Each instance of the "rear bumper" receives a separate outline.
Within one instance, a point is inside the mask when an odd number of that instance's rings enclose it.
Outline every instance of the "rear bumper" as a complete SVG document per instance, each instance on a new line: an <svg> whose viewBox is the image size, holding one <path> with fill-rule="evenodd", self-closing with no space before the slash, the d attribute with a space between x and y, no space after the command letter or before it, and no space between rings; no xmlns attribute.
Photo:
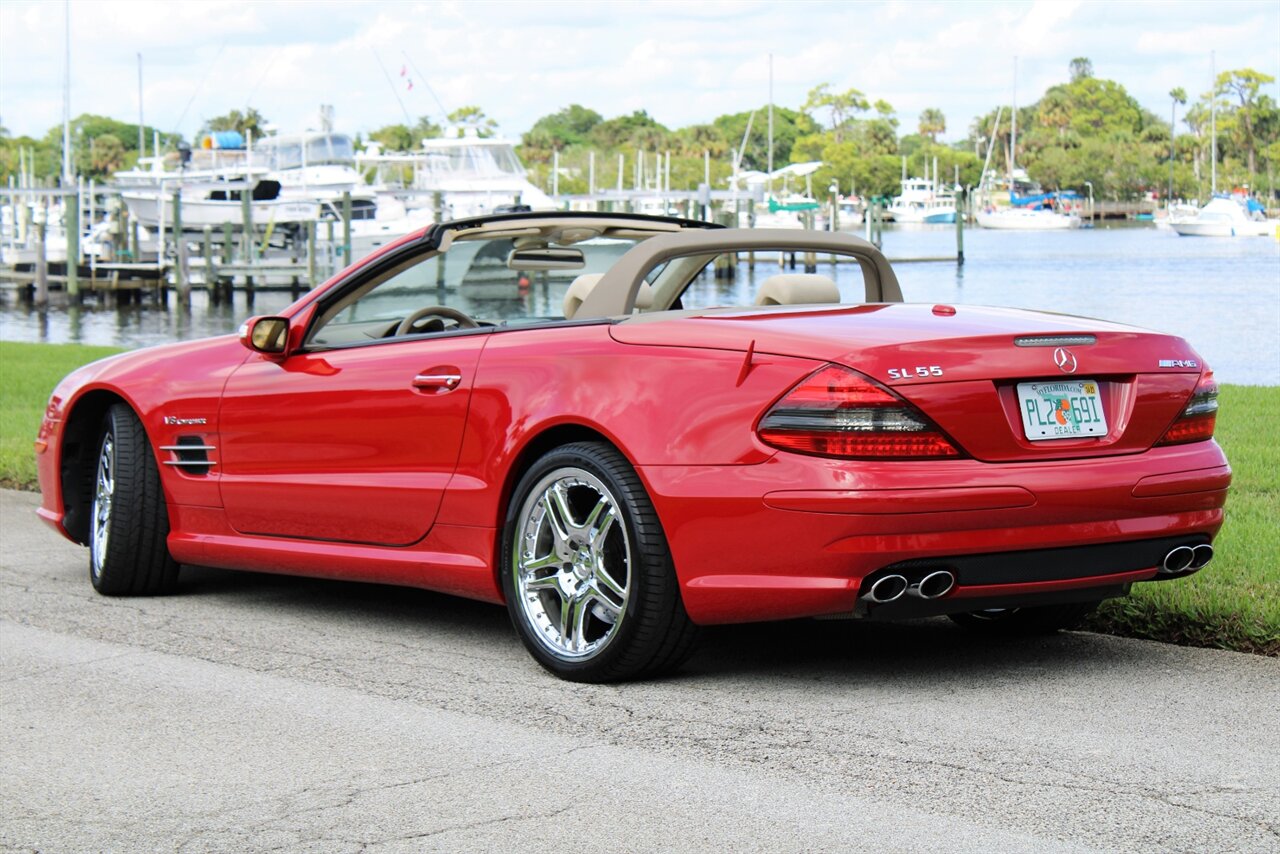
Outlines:
<svg viewBox="0 0 1280 854"><path fill-rule="evenodd" d="M759 465L711 467L652 466L641 469L671 545L686 607L693 621L705 624L778 619L854 612L863 578L900 562L1039 551L1176 538L1211 541L1221 526L1230 470L1220 448L1212 441L1089 460L995 464L970 460L875 463L837 461L782 453ZM976 608L991 597L1032 597L1085 589L1084 599L1123 594L1125 585L1154 577L1157 558L1144 568L1110 557L1116 550L1090 552L1067 577L1047 570L1043 561L1014 562L997 584L980 574L960 578L955 590L935 602L935 613Z"/></svg>

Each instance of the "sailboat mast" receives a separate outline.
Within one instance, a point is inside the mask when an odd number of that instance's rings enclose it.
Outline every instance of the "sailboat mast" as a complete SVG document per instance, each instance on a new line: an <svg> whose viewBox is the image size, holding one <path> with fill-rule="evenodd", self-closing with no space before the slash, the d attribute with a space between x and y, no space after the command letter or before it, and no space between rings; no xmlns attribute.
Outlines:
<svg viewBox="0 0 1280 854"><path fill-rule="evenodd" d="M145 155L144 120L143 105L143 86L142 57L140 51L137 55L138 85L138 106L139 112L138 135L138 154L139 158Z"/></svg>
<svg viewBox="0 0 1280 854"><path fill-rule="evenodd" d="M1014 56L1013 99L1011 117L1011 139L1009 155L1009 182L1011 197L1015 190L1014 176L1016 153L1017 127L1017 71L1018 57Z"/></svg>
<svg viewBox="0 0 1280 854"><path fill-rule="evenodd" d="M69 100L70 78L70 19L69 0L64 0L64 76L63 99L63 169L64 185L68 183L72 177L70 139L70 107Z"/></svg>
<svg viewBox="0 0 1280 854"><path fill-rule="evenodd" d="M771 52L768 56L769 84L768 126L767 183L767 196L772 199L772 193L774 142L773 91L773 57Z"/></svg>
<svg viewBox="0 0 1280 854"><path fill-rule="evenodd" d="M1216 96L1217 92L1216 73L1216 52L1211 51L1211 168L1211 197L1216 194L1216 170L1217 158L1216 135Z"/></svg>

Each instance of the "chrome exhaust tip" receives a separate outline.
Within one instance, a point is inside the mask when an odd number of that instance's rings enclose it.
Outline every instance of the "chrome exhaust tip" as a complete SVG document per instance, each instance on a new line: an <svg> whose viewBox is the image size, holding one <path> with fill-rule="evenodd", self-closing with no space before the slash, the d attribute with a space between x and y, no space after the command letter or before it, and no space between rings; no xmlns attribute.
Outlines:
<svg viewBox="0 0 1280 854"><path fill-rule="evenodd" d="M1161 571L1167 573L1180 573L1191 567L1196 557L1194 549L1188 546L1178 546L1167 553L1161 564Z"/></svg>
<svg viewBox="0 0 1280 854"><path fill-rule="evenodd" d="M868 591L862 598L871 602L882 604L894 601L901 597L908 589L908 581L904 576L896 574L890 574L881 577L873 583Z"/></svg>
<svg viewBox="0 0 1280 854"><path fill-rule="evenodd" d="M1212 546L1208 544L1202 544L1195 546L1192 550L1193 554L1193 558L1188 567L1193 570L1199 570L1208 564L1214 558L1214 550Z"/></svg>
<svg viewBox="0 0 1280 854"><path fill-rule="evenodd" d="M921 578L917 583L910 586L907 592L922 599L930 600L939 598L950 592L955 587L955 578L952 572L945 570L939 570L930 573Z"/></svg>

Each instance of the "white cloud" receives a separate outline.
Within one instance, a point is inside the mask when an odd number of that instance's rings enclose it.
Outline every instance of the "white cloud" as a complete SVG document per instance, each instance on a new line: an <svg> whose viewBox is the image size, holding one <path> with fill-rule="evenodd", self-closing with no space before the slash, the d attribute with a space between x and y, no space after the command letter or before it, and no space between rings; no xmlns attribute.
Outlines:
<svg viewBox="0 0 1280 854"><path fill-rule="evenodd" d="M680 126L762 106L768 98L768 54L773 53L775 103L796 107L817 83L856 88L895 105L904 131L913 129L920 109L943 108L951 139L965 136L971 118L1009 100L1014 54L1019 56L1019 103L1028 103L1065 77L1071 57L1090 56L1099 75L1117 80L1149 108L1166 115L1168 89L1181 85L1194 92L1208 86L1208 51L1216 48L1219 68L1254 67L1272 74L1280 73L1280 3L896 2L869 4L719 0L712 2L432 2L406 3L317 2L72 0L72 113L101 113L128 120L137 116L135 54L143 53L147 120L192 136L204 119L251 103L285 131L313 124L319 103L334 104L342 128L366 131L404 116L439 115L427 84L449 108L478 103L514 136L539 117L576 101L609 116L644 108L667 125ZM0 5L0 121L15 134L41 135L61 121L63 12L61 3L5 0ZM398 72L408 63L413 91Z"/></svg>

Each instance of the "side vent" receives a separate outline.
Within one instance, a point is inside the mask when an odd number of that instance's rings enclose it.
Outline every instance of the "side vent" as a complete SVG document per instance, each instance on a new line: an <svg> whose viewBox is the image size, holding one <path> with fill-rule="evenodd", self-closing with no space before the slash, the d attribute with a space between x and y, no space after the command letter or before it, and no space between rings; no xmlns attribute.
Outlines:
<svg viewBox="0 0 1280 854"><path fill-rule="evenodd" d="M177 467L190 475L207 475L214 464L209 457L209 452L215 450L215 446L206 444L202 436L185 435L177 437L177 444L161 446L161 450L170 453L171 458L162 461L165 465Z"/></svg>

